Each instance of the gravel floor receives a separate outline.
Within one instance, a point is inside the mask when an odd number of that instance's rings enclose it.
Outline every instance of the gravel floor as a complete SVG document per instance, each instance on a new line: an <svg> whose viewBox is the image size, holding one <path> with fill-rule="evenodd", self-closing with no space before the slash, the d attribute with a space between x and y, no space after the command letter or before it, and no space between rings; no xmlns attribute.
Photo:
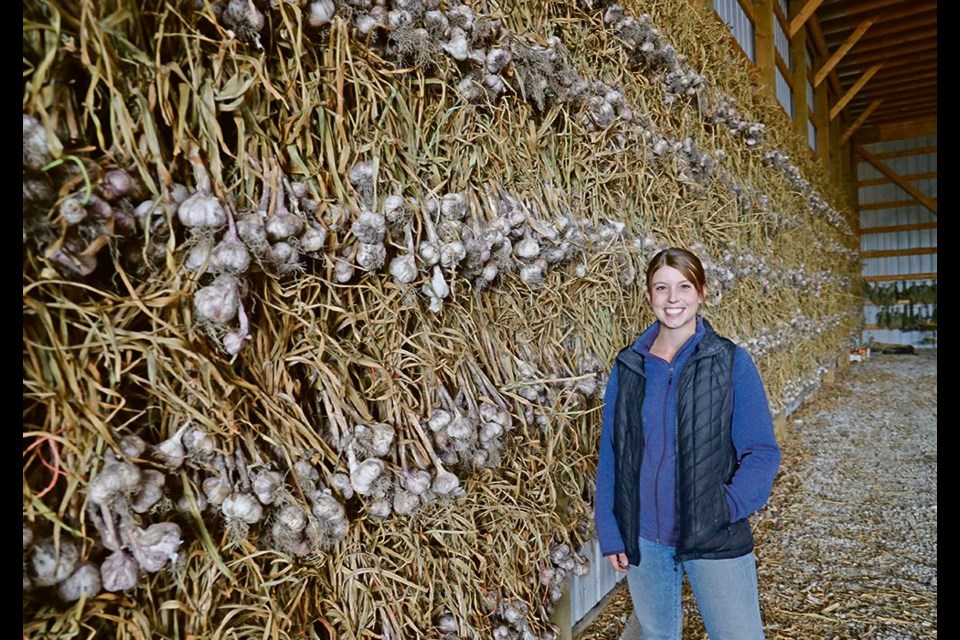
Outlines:
<svg viewBox="0 0 960 640"><path fill-rule="evenodd" d="M762 607L768 639L887 640L933 639L937 637L937 351L932 349L910 354L875 354L863 363L851 363L839 372L834 383L822 387L815 397L793 415L781 443L785 459L767 507L754 516ZM626 589L621 587L595 621L578 635L576 640L632 640L640 638ZM684 640L708 638L688 590L685 597Z"/></svg>

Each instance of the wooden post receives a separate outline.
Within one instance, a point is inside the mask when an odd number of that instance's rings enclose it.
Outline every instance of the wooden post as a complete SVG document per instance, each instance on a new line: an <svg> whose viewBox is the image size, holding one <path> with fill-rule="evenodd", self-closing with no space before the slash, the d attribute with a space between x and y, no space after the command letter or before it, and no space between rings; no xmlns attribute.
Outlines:
<svg viewBox="0 0 960 640"><path fill-rule="evenodd" d="M561 598L556 602L553 610L550 615L550 621L558 627L559 633L557 640L572 640L573 633L572 610L571 597L569 593L569 586L570 578L566 577L564 587Z"/></svg>

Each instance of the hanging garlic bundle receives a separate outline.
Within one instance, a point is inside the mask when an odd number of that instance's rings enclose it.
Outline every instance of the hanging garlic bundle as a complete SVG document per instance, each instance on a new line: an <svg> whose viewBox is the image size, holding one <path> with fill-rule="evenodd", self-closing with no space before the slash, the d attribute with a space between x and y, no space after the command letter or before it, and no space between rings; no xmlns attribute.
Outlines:
<svg viewBox="0 0 960 640"><path fill-rule="evenodd" d="M193 168L196 188L193 194L180 204L177 210L178 219L187 228L198 231L219 229L227 223L227 214L221 202L213 193L209 174L201 160L199 147L192 143L187 152L191 164Z"/></svg>

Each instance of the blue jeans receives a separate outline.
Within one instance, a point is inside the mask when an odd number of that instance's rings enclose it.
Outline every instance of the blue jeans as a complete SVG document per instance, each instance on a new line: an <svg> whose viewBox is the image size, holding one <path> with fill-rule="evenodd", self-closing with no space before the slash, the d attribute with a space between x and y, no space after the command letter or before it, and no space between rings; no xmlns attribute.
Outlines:
<svg viewBox="0 0 960 640"><path fill-rule="evenodd" d="M764 635L759 604L755 556L751 553L737 558L716 560L699 559L674 564L674 547L663 546L641 538L640 543L641 557L640 565L629 565L627 577L635 612L640 623L642 640L680 640L682 630L682 581L685 572L697 602L703 622L711 640L764 640Z"/></svg>

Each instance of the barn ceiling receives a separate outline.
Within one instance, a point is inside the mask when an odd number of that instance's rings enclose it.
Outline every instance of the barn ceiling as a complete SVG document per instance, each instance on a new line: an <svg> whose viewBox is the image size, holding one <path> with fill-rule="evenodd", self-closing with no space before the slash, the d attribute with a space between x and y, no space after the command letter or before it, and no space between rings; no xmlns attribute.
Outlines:
<svg viewBox="0 0 960 640"><path fill-rule="evenodd" d="M845 101L839 113L848 128L854 126L856 131L867 133L890 128L906 129L924 122L928 130L932 119L934 130L937 114L937 0L823 0L816 9L811 26L814 38L826 63L814 72L823 74L822 82L829 82L835 95L830 102L831 109Z"/></svg>

